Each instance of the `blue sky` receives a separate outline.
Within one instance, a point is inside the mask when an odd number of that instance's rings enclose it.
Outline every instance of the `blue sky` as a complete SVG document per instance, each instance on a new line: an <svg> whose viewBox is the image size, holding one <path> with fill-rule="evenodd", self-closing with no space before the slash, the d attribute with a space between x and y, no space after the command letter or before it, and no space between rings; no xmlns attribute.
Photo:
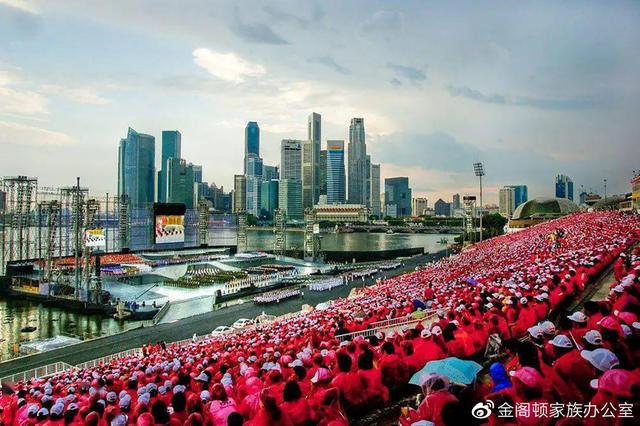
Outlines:
<svg viewBox="0 0 640 426"><path fill-rule="evenodd" d="M204 167L204 179L230 188L233 174L242 171L243 133L247 120L258 121L262 131L262 154L267 164L278 164L280 139L306 137L306 117L313 110L323 115L323 139L347 139L350 118L364 116L369 149L375 162L381 162L383 177L409 175L414 192L432 200L477 190L471 163L478 160L486 162L488 201L497 201L497 189L506 184L528 184L531 196L552 196L554 175L561 172L572 176L577 186L602 191L602 178L608 178L608 193L628 191L631 172L640 168L640 54L640 2L538 1L534 2L322 1L75 1L0 0L0 173L38 175L42 186L70 185L78 175L96 192L116 191L117 143L129 127L159 137L162 129L179 129L183 135L183 157Z"/></svg>

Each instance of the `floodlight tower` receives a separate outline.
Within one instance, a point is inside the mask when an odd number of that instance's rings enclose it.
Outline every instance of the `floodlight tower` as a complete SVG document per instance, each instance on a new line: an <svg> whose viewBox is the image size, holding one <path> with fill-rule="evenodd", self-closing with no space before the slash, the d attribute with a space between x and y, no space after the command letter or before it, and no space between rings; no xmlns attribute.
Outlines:
<svg viewBox="0 0 640 426"><path fill-rule="evenodd" d="M477 162L473 164L475 176L479 177L479 188L480 194L479 192L480 198L479 202L480 230L480 243L483 239L483 223L482 211L483 207L482 194L482 178L485 174L484 167L481 162Z"/></svg>

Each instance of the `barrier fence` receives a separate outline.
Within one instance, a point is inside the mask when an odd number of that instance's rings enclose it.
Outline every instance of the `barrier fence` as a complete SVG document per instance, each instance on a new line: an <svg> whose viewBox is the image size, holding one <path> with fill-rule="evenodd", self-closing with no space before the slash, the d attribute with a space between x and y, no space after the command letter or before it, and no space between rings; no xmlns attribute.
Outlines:
<svg viewBox="0 0 640 426"><path fill-rule="evenodd" d="M55 362L57 363L50 364L25 371L1 378L0 383L15 383L21 381L26 381L34 378L45 377L69 370L74 369L74 366L63 362Z"/></svg>
<svg viewBox="0 0 640 426"><path fill-rule="evenodd" d="M434 321L437 316L434 312L431 314L419 319L407 319L407 317L396 318L382 321L376 323L372 323L372 327L375 324L383 324L363 330L336 336L339 341L350 341L359 336L366 338L374 335L380 332L388 333L392 332L396 332L400 330L404 327L410 328L414 328L418 323L422 323L423 327L427 327Z"/></svg>

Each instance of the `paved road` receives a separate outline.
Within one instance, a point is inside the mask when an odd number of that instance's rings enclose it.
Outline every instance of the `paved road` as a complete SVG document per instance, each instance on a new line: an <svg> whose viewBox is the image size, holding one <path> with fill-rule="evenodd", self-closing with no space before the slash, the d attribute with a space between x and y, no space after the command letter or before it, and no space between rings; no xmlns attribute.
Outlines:
<svg viewBox="0 0 640 426"><path fill-rule="evenodd" d="M219 325L229 325L239 318L254 318L262 312L273 315L279 315L300 310L303 304L314 306L324 301L348 296L354 285L362 285L361 281L357 280L347 285L324 292L316 292L306 291L303 298L288 299L276 305L256 306L252 303L237 305L184 319L173 323L133 329L119 334L91 340L63 348L25 357L10 360L0 363L0 378L41 366L61 361L73 365L87 361L161 340L171 342L190 338L194 333L201 335L208 333ZM413 270L417 265L443 257L445 250L439 252L415 257L404 261L404 266L391 271L384 271L366 281L366 285L370 285L381 276L392 277Z"/></svg>

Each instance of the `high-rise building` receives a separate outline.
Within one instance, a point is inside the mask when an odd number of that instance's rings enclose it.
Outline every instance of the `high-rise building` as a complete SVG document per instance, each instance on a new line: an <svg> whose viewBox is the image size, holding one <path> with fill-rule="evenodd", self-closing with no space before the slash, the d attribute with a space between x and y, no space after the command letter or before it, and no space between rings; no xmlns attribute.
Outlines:
<svg viewBox="0 0 640 426"><path fill-rule="evenodd" d="M250 176L255 176L261 179L263 174L263 159L254 154L249 154L246 160L246 168L245 175Z"/></svg>
<svg viewBox="0 0 640 426"><path fill-rule="evenodd" d="M150 135L139 133L129 127L127 137L121 140L119 145L118 166L118 195L127 194L129 197L131 207L137 208L150 206L154 202L155 159L155 138Z"/></svg>
<svg viewBox="0 0 640 426"><path fill-rule="evenodd" d="M202 183L203 181L203 166L199 165L192 164L193 172L194 182L198 183Z"/></svg>
<svg viewBox="0 0 640 426"><path fill-rule="evenodd" d="M528 187L525 185L507 185L510 187L514 189L514 201L515 205L514 209L525 202L528 201Z"/></svg>
<svg viewBox="0 0 640 426"><path fill-rule="evenodd" d="M460 195L457 193L453 195L452 209L457 210L461 209Z"/></svg>
<svg viewBox="0 0 640 426"><path fill-rule="evenodd" d="M272 220L274 216L274 212L278 207L279 185L279 181L274 179L270 180L266 180L261 183L261 194L260 199L261 215L260 213L261 218L268 220Z"/></svg>
<svg viewBox="0 0 640 426"><path fill-rule="evenodd" d="M165 187L167 192L166 197L166 202L171 203L178 203L185 204L187 209L191 209L195 207L194 196L194 167L191 163L187 164L185 160L171 157L167 161L166 180Z"/></svg>
<svg viewBox="0 0 640 426"><path fill-rule="evenodd" d="M273 180L277 180L280 178L279 173L279 169L277 166L273 166L263 165L263 170L262 174L263 180L268 181Z"/></svg>
<svg viewBox="0 0 640 426"><path fill-rule="evenodd" d="M507 218L511 218L516 207L515 202L515 188L510 186L505 186L499 190L499 214Z"/></svg>
<svg viewBox="0 0 640 426"><path fill-rule="evenodd" d="M370 173L367 160L364 120L361 118L352 118L350 126L348 149L348 196L349 204L357 204L366 205L368 189L367 175Z"/></svg>
<svg viewBox="0 0 640 426"><path fill-rule="evenodd" d="M246 211L246 175L234 175L234 187L233 208L233 212L239 212Z"/></svg>
<svg viewBox="0 0 640 426"><path fill-rule="evenodd" d="M309 140L310 141L304 141L302 145L302 198L303 208L311 208L315 203L315 193L316 185L315 181L314 154L314 142Z"/></svg>
<svg viewBox="0 0 640 426"><path fill-rule="evenodd" d="M408 177L395 177L385 179L385 200L387 213L391 210L395 210L395 217L406 217L411 215L411 204L412 200Z"/></svg>
<svg viewBox="0 0 640 426"><path fill-rule="evenodd" d="M452 204L447 202L446 202L440 198L434 204L434 212L436 216L444 216L448 217L451 216Z"/></svg>
<svg viewBox="0 0 640 426"><path fill-rule="evenodd" d="M380 193L381 189L380 184L380 164L371 164L370 181L370 188L371 210L371 214L379 219L381 215L381 206Z"/></svg>
<svg viewBox="0 0 640 426"><path fill-rule="evenodd" d="M176 130L166 130L162 132L162 146L160 170L158 171L157 200L160 202L166 202L166 180L167 160L170 158L181 158L181 133Z"/></svg>
<svg viewBox="0 0 640 426"><path fill-rule="evenodd" d="M344 151L344 140L327 140L327 166L326 170L327 182L327 204L345 204L346 179L345 176Z"/></svg>
<svg viewBox="0 0 640 426"><path fill-rule="evenodd" d="M258 157L260 156L260 133L258 123L251 121L246 124L245 130L245 139L244 162L244 173L247 174L247 161L251 154Z"/></svg>
<svg viewBox="0 0 640 426"><path fill-rule="evenodd" d="M278 205L280 209L286 216L288 220L303 220L302 197L302 188L300 180L290 179L281 179L279 183L278 200Z"/></svg>
<svg viewBox="0 0 640 426"><path fill-rule="evenodd" d="M425 215L428 208L428 200L427 198L419 197L415 197L417 198L413 198L412 207L412 215L415 216L421 216Z"/></svg>
<svg viewBox="0 0 640 426"><path fill-rule="evenodd" d="M320 179L319 183L319 187L320 195L327 195L327 150L320 150L319 173Z"/></svg>
<svg viewBox="0 0 640 426"><path fill-rule="evenodd" d="M308 116L308 135L307 140L312 143L310 164L311 170L311 182L310 180L312 198L311 207L318 202L320 194L320 163L321 141L321 115L314 112ZM304 193L305 182L303 176L303 195Z"/></svg>
<svg viewBox="0 0 640 426"><path fill-rule="evenodd" d="M302 141L298 140L284 139L281 143L281 152L280 175L280 179L297 180L302 180Z"/></svg>
<svg viewBox="0 0 640 426"><path fill-rule="evenodd" d="M573 201L574 188L573 187L573 182L569 176L563 175L561 174L556 176L555 187L555 194L556 198L566 198Z"/></svg>
<svg viewBox="0 0 640 426"><path fill-rule="evenodd" d="M260 176L247 175L245 179L246 183L246 212L258 218L260 214L261 204L260 206L261 188L262 180Z"/></svg>

